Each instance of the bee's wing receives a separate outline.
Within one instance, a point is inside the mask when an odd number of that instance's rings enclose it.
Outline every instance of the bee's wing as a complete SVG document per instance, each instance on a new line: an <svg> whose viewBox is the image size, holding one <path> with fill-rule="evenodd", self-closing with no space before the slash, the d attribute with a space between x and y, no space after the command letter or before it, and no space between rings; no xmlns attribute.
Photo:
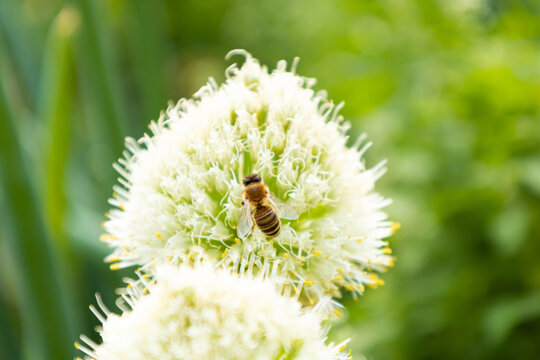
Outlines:
<svg viewBox="0 0 540 360"><path fill-rule="evenodd" d="M298 219L298 215L296 211L289 205L275 196L271 193L269 193L268 198L270 202L274 207L277 210L279 217L285 219L290 220L294 220Z"/></svg>
<svg viewBox="0 0 540 360"><path fill-rule="evenodd" d="M253 228L253 222L250 209L249 200L245 198L243 207L240 216L238 220L237 229L237 233L238 237L242 239L246 237Z"/></svg>

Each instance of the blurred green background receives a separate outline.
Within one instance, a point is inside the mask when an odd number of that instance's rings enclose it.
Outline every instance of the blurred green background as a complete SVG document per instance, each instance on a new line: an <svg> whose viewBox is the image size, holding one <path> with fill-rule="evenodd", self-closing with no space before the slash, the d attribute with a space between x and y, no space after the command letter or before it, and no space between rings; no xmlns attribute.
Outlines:
<svg viewBox="0 0 540 360"><path fill-rule="evenodd" d="M115 290L130 271L112 272L102 260L108 250L98 240L115 177L111 164L121 155L125 135L139 137L168 101L191 96L211 75L222 81L227 50L243 47L272 68L277 60L301 57L298 73L318 79L317 89L327 89L333 101L347 103L342 113L353 123L353 136L366 131L374 144L367 157L368 167L387 157L389 170L377 186L380 192L395 199L388 213L403 226L390 241L397 259L395 267L383 276L387 286L369 291L356 303L347 298L345 318L331 332L332 339L353 338L349 348L372 359L540 359L540 46L540 2L533 0L510 1L494 0L342 0L204 1L82 0L72 1L4 0L0 2L0 212L0 359L69 359L77 354L72 344L82 332L97 340L92 328L98 323L88 309L98 291L113 308Z"/></svg>

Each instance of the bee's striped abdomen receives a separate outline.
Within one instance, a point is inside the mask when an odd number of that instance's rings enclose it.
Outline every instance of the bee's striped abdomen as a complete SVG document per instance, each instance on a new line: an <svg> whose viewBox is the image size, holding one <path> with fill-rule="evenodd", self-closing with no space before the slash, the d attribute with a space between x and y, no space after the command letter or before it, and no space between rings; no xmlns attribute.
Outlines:
<svg viewBox="0 0 540 360"><path fill-rule="evenodd" d="M258 206L255 210L253 215L255 222L262 232L268 237L274 237L278 235L281 229L279 217L273 208L269 206Z"/></svg>

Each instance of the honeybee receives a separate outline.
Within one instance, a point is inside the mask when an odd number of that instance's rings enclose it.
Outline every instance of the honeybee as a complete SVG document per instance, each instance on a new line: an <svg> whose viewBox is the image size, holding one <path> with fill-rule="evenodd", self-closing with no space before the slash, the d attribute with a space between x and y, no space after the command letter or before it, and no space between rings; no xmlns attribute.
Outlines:
<svg viewBox="0 0 540 360"><path fill-rule="evenodd" d="M256 174L249 174L242 180L245 187L243 194L244 201L242 203L243 207L238 221L237 230L238 237L243 239L252 231L254 222L267 237L275 237L280 233L281 227L280 218L291 220L297 219L298 215L294 209L285 202L274 196L263 182L261 177Z"/></svg>

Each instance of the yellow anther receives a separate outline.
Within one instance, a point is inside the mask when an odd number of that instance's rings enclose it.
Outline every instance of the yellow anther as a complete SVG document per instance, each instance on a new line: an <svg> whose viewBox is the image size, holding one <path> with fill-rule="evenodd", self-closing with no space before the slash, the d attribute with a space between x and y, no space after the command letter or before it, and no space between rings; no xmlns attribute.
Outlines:
<svg viewBox="0 0 540 360"><path fill-rule="evenodd" d="M385 284L383 280L379 278L376 274L370 274L369 277L370 281L371 280L375 282L371 284L368 284L366 285L372 288L375 288L379 286L381 286Z"/></svg>
<svg viewBox="0 0 540 360"><path fill-rule="evenodd" d="M299 293L299 289L296 287L294 287L295 293Z"/></svg>
<svg viewBox="0 0 540 360"><path fill-rule="evenodd" d="M365 289L364 285L360 284L359 286L358 284L358 288L361 293L362 293L366 290Z"/></svg>
<svg viewBox="0 0 540 360"><path fill-rule="evenodd" d="M313 299L309 299L310 305L314 305L314 303Z"/></svg>
<svg viewBox="0 0 540 360"><path fill-rule="evenodd" d="M346 345L344 345L340 347L339 350L339 351L343 351L346 347Z"/></svg>
<svg viewBox="0 0 540 360"><path fill-rule="evenodd" d="M362 237L359 238L358 239L357 237L356 242L360 243L360 242L364 241L364 238Z"/></svg>
<svg viewBox="0 0 540 360"><path fill-rule="evenodd" d="M345 289L349 291L351 291L355 289L356 289L356 287L352 285L348 284L349 285L345 285Z"/></svg>
<svg viewBox="0 0 540 360"><path fill-rule="evenodd" d="M334 314L338 317L341 317L342 315L342 314L340 310L336 308L336 309L333 310Z"/></svg>
<svg viewBox="0 0 540 360"><path fill-rule="evenodd" d="M146 274L142 276L143 279L147 279L150 277L148 276L150 275Z"/></svg>
<svg viewBox="0 0 540 360"><path fill-rule="evenodd" d="M120 210L125 211L125 208L123 204L120 204L119 206Z"/></svg>
<svg viewBox="0 0 540 360"><path fill-rule="evenodd" d="M395 258L394 260L394 258L390 260L388 264L389 267L393 267L394 265Z"/></svg>
<svg viewBox="0 0 540 360"><path fill-rule="evenodd" d="M78 349L80 348L80 344L77 342L75 342L74 345L75 348Z"/></svg>
<svg viewBox="0 0 540 360"><path fill-rule="evenodd" d="M311 286L313 284L312 281L306 280L304 281L304 285L309 286Z"/></svg>
<svg viewBox="0 0 540 360"><path fill-rule="evenodd" d="M383 254L392 254L392 250L389 248L383 248L382 250Z"/></svg>
<svg viewBox="0 0 540 360"><path fill-rule="evenodd" d="M163 236L159 233L156 233L155 236L159 239L163 238L161 237Z"/></svg>
<svg viewBox="0 0 540 360"><path fill-rule="evenodd" d="M336 276L334 279L334 280L339 281L343 280L343 277L341 276Z"/></svg>
<svg viewBox="0 0 540 360"><path fill-rule="evenodd" d="M149 289L148 288L144 288L143 292L146 293L150 292L149 291Z"/></svg>
<svg viewBox="0 0 540 360"><path fill-rule="evenodd" d="M113 263L115 264L111 264L110 267L111 270L119 270L120 268L120 264L118 263Z"/></svg>
<svg viewBox="0 0 540 360"><path fill-rule="evenodd" d="M283 255L286 259L287 257L288 259L289 255L288 253L284 253Z"/></svg>
<svg viewBox="0 0 540 360"><path fill-rule="evenodd" d="M131 289L132 287L131 283L130 285L129 283L127 286L128 289Z"/></svg>
<svg viewBox="0 0 540 360"><path fill-rule="evenodd" d="M313 255L318 256L322 254L322 251L317 251L313 252Z"/></svg>
<svg viewBox="0 0 540 360"><path fill-rule="evenodd" d="M390 229L391 229L393 233L397 231L401 227L400 223L396 222L394 222L390 225Z"/></svg>
<svg viewBox="0 0 540 360"><path fill-rule="evenodd" d="M228 249L229 248L225 248L225 249L221 256L223 258L227 255Z"/></svg>
<svg viewBox="0 0 540 360"><path fill-rule="evenodd" d="M338 268L337 270L340 274L344 274L344 270L342 268Z"/></svg>
<svg viewBox="0 0 540 360"><path fill-rule="evenodd" d="M236 237L234 240L237 244L238 243L240 242L240 239Z"/></svg>

